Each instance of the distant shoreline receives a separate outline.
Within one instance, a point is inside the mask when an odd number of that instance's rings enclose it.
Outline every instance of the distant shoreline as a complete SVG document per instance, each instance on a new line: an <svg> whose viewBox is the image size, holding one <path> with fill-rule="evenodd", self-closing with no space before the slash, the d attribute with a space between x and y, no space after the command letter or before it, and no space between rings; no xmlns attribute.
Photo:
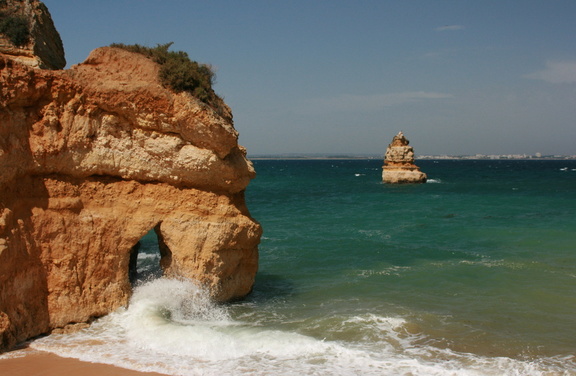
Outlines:
<svg viewBox="0 0 576 376"><path fill-rule="evenodd" d="M490 155L460 156L456 156L440 155L436 156L432 155L425 155L421 156L416 156L415 159L417 160L576 160L576 155L564 155L544 156ZM248 155L248 159L253 160L383 160L385 156L365 155L287 155L256 155L252 156Z"/></svg>
<svg viewBox="0 0 576 376"><path fill-rule="evenodd" d="M379 160L384 158L382 157L358 156L297 156L253 156L255 157L248 156L247 158L250 160L354 160Z"/></svg>

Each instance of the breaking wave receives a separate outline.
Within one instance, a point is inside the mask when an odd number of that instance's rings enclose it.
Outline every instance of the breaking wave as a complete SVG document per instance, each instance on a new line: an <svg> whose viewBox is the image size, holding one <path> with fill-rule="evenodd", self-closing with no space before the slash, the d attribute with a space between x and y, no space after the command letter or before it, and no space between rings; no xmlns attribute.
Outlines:
<svg viewBox="0 0 576 376"><path fill-rule="evenodd" d="M428 344L429 340L404 319L399 317L386 317L371 313L323 318L316 323L318 332L346 333L330 337L342 340L326 340L321 336L312 336L269 324L233 319L228 306L216 304L210 300L206 292L191 281L160 278L137 287L128 307L98 320L87 329L68 335L56 334L37 340L31 344L32 348L86 361L111 364L141 371L150 371L176 375L298 375L307 374L330 375L524 375L559 375L576 374L576 369L567 370L567 365L573 365L574 359L547 358L534 361L524 361L501 357L492 358L438 348Z"/></svg>

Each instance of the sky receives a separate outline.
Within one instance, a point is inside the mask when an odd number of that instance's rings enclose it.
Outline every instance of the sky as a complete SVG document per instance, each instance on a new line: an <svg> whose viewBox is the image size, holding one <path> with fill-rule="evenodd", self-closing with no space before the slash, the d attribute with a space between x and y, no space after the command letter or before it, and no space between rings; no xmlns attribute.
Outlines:
<svg viewBox="0 0 576 376"><path fill-rule="evenodd" d="M396 133L403 131L418 155L533 154L576 155L576 1L571 0L262 0L44 0L64 43L68 68L83 61L93 49L113 43L138 44L150 46L172 42L172 50L187 52L191 59L212 65L216 72L215 90L232 109L240 144L247 148L249 156L276 154L382 155Z"/></svg>

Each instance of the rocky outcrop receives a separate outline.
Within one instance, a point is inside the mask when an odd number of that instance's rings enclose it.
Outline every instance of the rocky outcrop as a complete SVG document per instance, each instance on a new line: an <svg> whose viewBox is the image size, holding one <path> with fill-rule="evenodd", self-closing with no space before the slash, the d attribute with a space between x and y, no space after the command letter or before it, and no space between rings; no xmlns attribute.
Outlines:
<svg viewBox="0 0 576 376"><path fill-rule="evenodd" d="M137 242L153 228L158 236L164 275L177 278L191 278L206 286L216 300L223 301L243 297L251 291L258 265L258 246L262 228L250 215L245 205L244 190L255 173L238 142L229 108L225 105L217 111L185 92L177 94L163 87L158 79L158 65L141 55L108 47L94 50L84 63L62 71L35 69L0 53L0 349L5 349L22 340L73 323L85 322L108 313L127 303L132 287L129 280L130 266Z"/></svg>
<svg viewBox="0 0 576 376"><path fill-rule="evenodd" d="M419 167L414 164L414 153L413 148L409 146L409 142L405 137L402 132L399 132L393 139L392 143L388 147L385 156L382 176L384 183L398 184L407 183L425 183L427 179L426 174L420 171Z"/></svg>
<svg viewBox="0 0 576 376"><path fill-rule="evenodd" d="M44 4L37 0L2 0L0 4L0 53L9 55L14 59L33 67L45 69L63 69L66 64L62 41L53 23L50 13Z"/></svg>

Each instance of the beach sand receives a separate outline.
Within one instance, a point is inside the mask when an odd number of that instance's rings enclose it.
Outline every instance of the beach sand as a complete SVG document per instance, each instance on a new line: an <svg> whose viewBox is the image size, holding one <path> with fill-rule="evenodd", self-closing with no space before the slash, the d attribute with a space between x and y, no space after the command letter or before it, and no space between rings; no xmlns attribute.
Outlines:
<svg viewBox="0 0 576 376"><path fill-rule="evenodd" d="M28 349L21 349L10 352L8 357L0 358L0 375L21 376L74 376L78 375L87 376L166 376L158 373L135 371L104 364L93 363L81 361L76 359L60 357L51 353Z"/></svg>

